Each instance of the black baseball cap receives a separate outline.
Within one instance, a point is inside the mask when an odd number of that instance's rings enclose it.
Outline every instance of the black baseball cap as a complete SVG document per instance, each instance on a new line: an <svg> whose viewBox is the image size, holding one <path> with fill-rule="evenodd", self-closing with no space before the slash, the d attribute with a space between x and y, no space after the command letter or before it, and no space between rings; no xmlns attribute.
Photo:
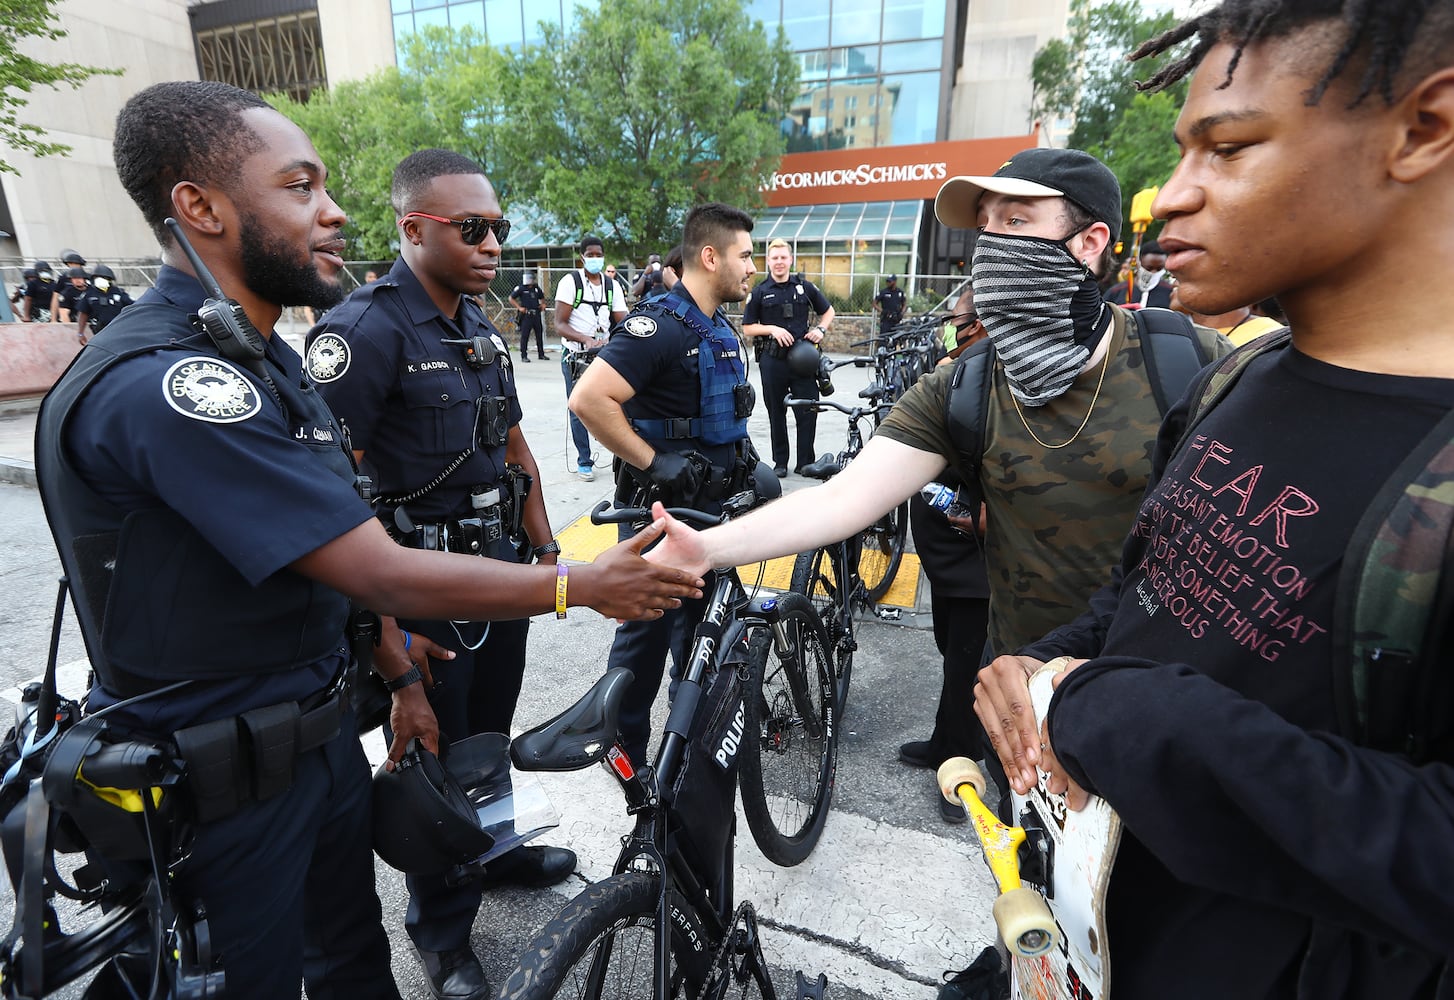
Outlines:
<svg viewBox="0 0 1454 1000"><path fill-rule="evenodd" d="M885 283L895 283L898 279L896 275L888 275L885 279Z"/></svg>
<svg viewBox="0 0 1454 1000"><path fill-rule="evenodd" d="M978 204L984 191L1019 197L1065 197L1108 226L1112 243L1119 238L1121 227L1121 190L1115 175L1094 156L1080 150L1039 147L1017 153L991 176L955 176L945 182L935 199L935 213L940 222L953 228L975 228L978 221Z"/></svg>

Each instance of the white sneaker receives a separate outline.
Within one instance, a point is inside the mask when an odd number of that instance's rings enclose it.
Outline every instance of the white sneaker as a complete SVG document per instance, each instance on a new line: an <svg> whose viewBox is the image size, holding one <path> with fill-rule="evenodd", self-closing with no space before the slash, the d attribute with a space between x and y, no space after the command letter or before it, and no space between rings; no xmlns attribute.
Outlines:
<svg viewBox="0 0 1454 1000"><path fill-rule="evenodd" d="M580 479L587 482L593 481L596 477L592 466L578 466L577 474Z"/></svg>

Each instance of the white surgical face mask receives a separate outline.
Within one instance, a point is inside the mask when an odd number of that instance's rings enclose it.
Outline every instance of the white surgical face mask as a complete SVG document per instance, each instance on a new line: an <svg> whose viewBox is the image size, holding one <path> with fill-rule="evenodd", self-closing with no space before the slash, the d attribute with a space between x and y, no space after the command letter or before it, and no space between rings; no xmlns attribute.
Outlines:
<svg viewBox="0 0 1454 1000"><path fill-rule="evenodd" d="M587 257L583 259L584 261L584 267L588 274L601 274L605 265L604 257Z"/></svg>

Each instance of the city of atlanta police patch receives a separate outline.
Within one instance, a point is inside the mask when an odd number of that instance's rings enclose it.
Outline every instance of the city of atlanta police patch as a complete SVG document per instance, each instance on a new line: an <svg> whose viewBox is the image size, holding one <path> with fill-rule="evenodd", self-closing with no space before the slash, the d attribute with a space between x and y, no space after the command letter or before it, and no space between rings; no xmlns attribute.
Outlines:
<svg viewBox="0 0 1454 1000"><path fill-rule="evenodd" d="M634 315L627 318L623 323L625 331L635 337L644 338L652 337L658 328L658 324L653 318L643 315Z"/></svg>
<svg viewBox="0 0 1454 1000"><path fill-rule="evenodd" d="M318 383L328 383L340 377L347 371L351 358L347 342L334 333L324 333L316 338L308 349L306 361L308 371L313 380Z"/></svg>
<svg viewBox="0 0 1454 1000"><path fill-rule="evenodd" d="M165 373L162 384L164 398L174 410L189 418L216 423L233 423L248 419L261 409L261 401L253 384L230 362L215 357L195 356L176 362Z"/></svg>

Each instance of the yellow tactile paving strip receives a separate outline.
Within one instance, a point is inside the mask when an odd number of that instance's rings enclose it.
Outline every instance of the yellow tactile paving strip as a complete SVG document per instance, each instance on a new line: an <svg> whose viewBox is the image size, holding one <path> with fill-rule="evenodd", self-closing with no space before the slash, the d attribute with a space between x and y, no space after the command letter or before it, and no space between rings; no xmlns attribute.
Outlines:
<svg viewBox="0 0 1454 1000"><path fill-rule="evenodd" d="M555 535L562 548L561 557L576 562L590 562L617 541L617 527L612 524L594 525L585 513ZM921 565L916 555L906 552L892 584L880 604L913 609L916 605ZM757 563L737 568L745 585L752 587L762 570L761 586L779 591L788 589L795 556L787 556L769 561L765 564Z"/></svg>

